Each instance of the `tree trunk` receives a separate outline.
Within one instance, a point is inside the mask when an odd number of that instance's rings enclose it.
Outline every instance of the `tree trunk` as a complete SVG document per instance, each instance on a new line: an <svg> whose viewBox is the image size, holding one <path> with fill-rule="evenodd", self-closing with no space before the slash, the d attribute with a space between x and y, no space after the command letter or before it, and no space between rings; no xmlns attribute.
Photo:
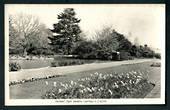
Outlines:
<svg viewBox="0 0 170 110"><path fill-rule="evenodd" d="M25 47L24 50L23 56L26 57L27 56L27 52Z"/></svg>
<svg viewBox="0 0 170 110"><path fill-rule="evenodd" d="M71 48L67 47L67 55L71 54L70 53L70 49Z"/></svg>

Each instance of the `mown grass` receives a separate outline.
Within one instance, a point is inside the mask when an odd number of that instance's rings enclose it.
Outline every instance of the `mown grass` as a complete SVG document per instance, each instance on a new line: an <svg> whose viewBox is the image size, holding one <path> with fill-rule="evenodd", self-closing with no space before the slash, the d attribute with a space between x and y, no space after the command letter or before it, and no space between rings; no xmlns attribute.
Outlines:
<svg viewBox="0 0 170 110"><path fill-rule="evenodd" d="M21 69L28 69L39 68L51 66L52 67L65 66L74 65L78 65L90 63L96 62L98 63L103 62L107 62L109 61L95 60L84 59L72 58L67 58L56 56L58 57L54 57L54 59L38 59L28 60L24 59L16 60L18 59L9 60L9 63L17 62L21 67Z"/></svg>
<svg viewBox="0 0 170 110"><path fill-rule="evenodd" d="M51 62L51 67L55 67L64 66L79 65L83 64L92 63L96 61L94 60L86 60L72 59L65 59L67 60L58 61L58 60Z"/></svg>
<svg viewBox="0 0 170 110"><path fill-rule="evenodd" d="M54 56L54 61L51 62L51 67L67 66L76 65L78 65L85 64L97 62L98 63L103 62L107 62L105 60L101 60L89 59L81 59L77 57L73 57L63 56Z"/></svg>

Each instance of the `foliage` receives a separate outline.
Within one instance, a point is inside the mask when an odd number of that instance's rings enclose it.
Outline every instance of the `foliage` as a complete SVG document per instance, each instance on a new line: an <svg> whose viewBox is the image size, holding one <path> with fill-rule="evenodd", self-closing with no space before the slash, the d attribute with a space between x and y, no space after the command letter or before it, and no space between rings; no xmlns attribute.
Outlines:
<svg viewBox="0 0 170 110"><path fill-rule="evenodd" d="M115 53L119 46L119 43L117 39L117 34L115 30L111 30L108 26L108 28L104 28L97 36L98 36L97 43L96 41L97 45L98 49L97 47L98 56L100 59L104 59L111 60L113 55L111 54Z"/></svg>
<svg viewBox="0 0 170 110"><path fill-rule="evenodd" d="M10 62L9 65L9 71L17 71L21 69L21 67L19 63L15 62Z"/></svg>
<svg viewBox="0 0 170 110"><path fill-rule="evenodd" d="M87 63L91 63L95 61L91 60L87 60L73 59L62 59L64 60L56 61L58 60L51 62L51 67L65 66L75 65L79 65Z"/></svg>
<svg viewBox="0 0 170 110"><path fill-rule="evenodd" d="M79 55L80 58L89 58L93 57L93 59L98 57L95 56L95 54L97 46L94 42L90 41L82 41L78 43L80 44L78 45L76 45L78 46L74 49L73 54L75 54Z"/></svg>
<svg viewBox="0 0 170 110"><path fill-rule="evenodd" d="M129 60L130 58L130 53L125 51L121 51L120 54L120 60Z"/></svg>
<svg viewBox="0 0 170 110"><path fill-rule="evenodd" d="M47 48L40 48L32 47L34 48L29 48L29 50L27 50L30 55L54 55L54 52L51 50Z"/></svg>
<svg viewBox="0 0 170 110"><path fill-rule="evenodd" d="M132 48L132 44L124 35L117 33L117 41L119 42L119 46L117 50L118 51L123 51L130 52L131 48Z"/></svg>
<svg viewBox="0 0 170 110"><path fill-rule="evenodd" d="M131 72L119 74L115 73L109 74L104 75L100 73L95 73L90 75L90 77L86 77L81 79L79 79L76 81L71 81L67 83L60 83L60 85L59 87L55 87L52 89L46 92L46 94L42 96L42 98L47 99L67 99L74 98L72 99L79 98L81 99L86 98L130 98L134 98L138 97L142 98L152 89L153 85L151 85L148 81L146 76L141 72L131 71Z"/></svg>
<svg viewBox="0 0 170 110"><path fill-rule="evenodd" d="M159 59L161 59L161 55L159 53L155 53L155 55L154 56Z"/></svg>
<svg viewBox="0 0 170 110"><path fill-rule="evenodd" d="M119 43L117 39L117 35L118 33L114 30L110 30L112 29L108 27L106 28L105 28L101 31L102 32L97 35L98 36L97 43L98 47L99 45L99 49L103 49L101 50L110 52L113 50L117 50L119 45Z"/></svg>
<svg viewBox="0 0 170 110"><path fill-rule="evenodd" d="M161 67L161 63L153 63L149 66L154 67Z"/></svg>
<svg viewBox="0 0 170 110"><path fill-rule="evenodd" d="M139 54L137 54L138 50L136 45L133 45L130 51L130 54L135 57L139 57Z"/></svg>
<svg viewBox="0 0 170 110"><path fill-rule="evenodd" d="M78 55L82 58L102 59L105 60L118 60L119 58L117 52L122 51L129 52L132 46L131 42L127 39L126 40L125 36L120 34L113 29L109 27L107 27L100 31L101 32L96 33L96 41L81 41L79 45L74 50L73 54L77 54Z"/></svg>
<svg viewBox="0 0 170 110"><path fill-rule="evenodd" d="M140 46L133 45L130 51L131 56L133 56L138 58L142 57L147 58L151 58L155 57L155 54L157 57L157 53L156 55L155 52L152 50L145 44L144 46L140 45Z"/></svg>
<svg viewBox="0 0 170 110"><path fill-rule="evenodd" d="M51 37L50 38L49 36L50 42L51 40L50 45L52 45L55 52L61 53L61 52L65 54L70 54L72 48L75 42L77 42L79 39L79 35L81 32L80 28L78 24L80 21L79 19L75 17L76 14L73 8L66 8L63 13L59 14L58 17L59 20L57 24L53 24L54 29L50 31L52 31L55 35L54 35Z"/></svg>
<svg viewBox="0 0 170 110"><path fill-rule="evenodd" d="M38 18L34 16L30 15L28 15L20 13L21 14L14 15L10 15L9 20L10 20L9 25L9 38L10 44L9 49L10 47L10 53L13 54L11 53L23 54L23 56L25 56L29 54L32 54L32 51L36 51L37 48L48 48L49 50L48 39L47 37L51 35L52 33L46 28L44 24L40 23Z"/></svg>
<svg viewBox="0 0 170 110"><path fill-rule="evenodd" d="M16 29L14 28L13 24L14 24L12 19L10 16L9 21L9 53L12 54L18 54L22 53L21 49L23 48L19 45L18 40L18 35L20 34L18 34Z"/></svg>
<svg viewBox="0 0 170 110"><path fill-rule="evenodd" d="M149 47L145 44L144 46L132 45L132 43L127 39L125 35L119 33L110 27L105 27L101 30L96 32L96 35L94 36L96 39L92 41L85 40L86 34L82 33L78 24L80 20L74 16L76 16L75 10L72 8L66 8L63 12L58 15L59 22L53 25L54 29L50 30L46 28L44 24L40 23L37 17L31 15L19 14L15 16L9 16L9 54L19 54L24 56L29 55L53 55L57 53L66 54L72 54L79 55L80 58L91 59L115 60L120 60L118 59L124 60L136 58L151 58L155 57L160 59L162 55L156 53ZM120 56L116 53L120 51ZM50 42L49 44L48 39Z"/></svg>

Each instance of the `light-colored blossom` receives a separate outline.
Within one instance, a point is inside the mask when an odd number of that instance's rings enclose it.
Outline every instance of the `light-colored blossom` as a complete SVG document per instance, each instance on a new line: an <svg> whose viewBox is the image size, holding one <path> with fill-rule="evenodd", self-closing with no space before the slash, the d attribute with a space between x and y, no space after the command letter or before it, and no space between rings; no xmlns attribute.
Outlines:
<svg viewBox="0 0 170 110"><path fill-rule="evenodd" d="M71 80L70 84L71 82L71 86L72 85L75 83Z"/></svg>
<svg viewBox="0 0 170 110"><path fill-rule="evenodd" d="M109 88L108 90L111 95L113 94L111 90Z"/></svg>
<svg viewBox="0 0 170 110"><path fill-rule="evenodd" d="M56 86L56 82L53 82L54 86L55 88Z"/></svg>
<svg viewBox="0 0 170 110"><path fill-rule="evenodd" d="M60 89L58 89L58 93L61 93L63 91Z"/></svg>
<svg viewBox="0 0 170 110"><path fill-rule="evenodd" d="M48 85L48 81L45 81L45 84Z"/></svg>

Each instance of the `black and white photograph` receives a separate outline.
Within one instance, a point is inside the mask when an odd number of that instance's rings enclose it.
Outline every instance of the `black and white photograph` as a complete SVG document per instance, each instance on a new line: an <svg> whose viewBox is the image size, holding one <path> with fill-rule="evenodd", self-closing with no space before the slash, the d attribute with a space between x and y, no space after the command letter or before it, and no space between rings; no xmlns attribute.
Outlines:
<svg viewBox="0 0 170 110"><path fill-rule="evenodd" d="M89 105L111 105L146 104L165 104L165 47L165 4L6 4L5 7L5 87L5 105Z"/></svg>

